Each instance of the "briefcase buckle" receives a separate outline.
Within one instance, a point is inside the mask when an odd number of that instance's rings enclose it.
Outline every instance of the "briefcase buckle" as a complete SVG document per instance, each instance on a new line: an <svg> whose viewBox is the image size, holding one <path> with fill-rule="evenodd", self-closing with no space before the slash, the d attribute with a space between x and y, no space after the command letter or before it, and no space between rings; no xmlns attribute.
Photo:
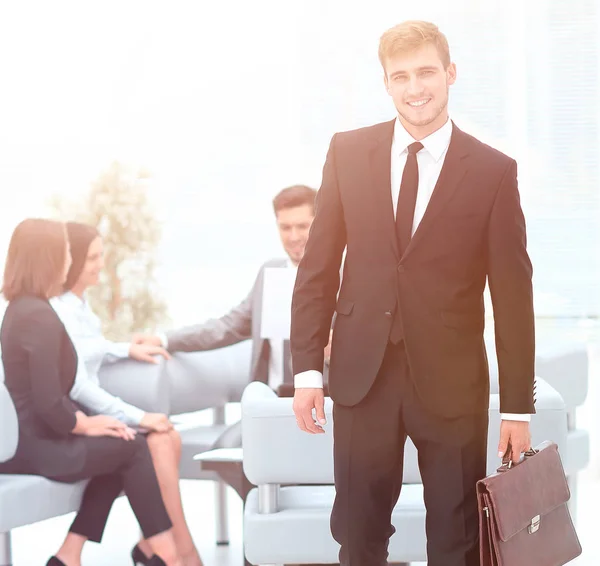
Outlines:
<svg viewBox="0 0 600 566"><path fill-rule="evenodd" d="M531 523L528 527L528 530L529 534L533 534L539 530L539 528L541 520L540 515L536 515L531 521Z"/></svg>

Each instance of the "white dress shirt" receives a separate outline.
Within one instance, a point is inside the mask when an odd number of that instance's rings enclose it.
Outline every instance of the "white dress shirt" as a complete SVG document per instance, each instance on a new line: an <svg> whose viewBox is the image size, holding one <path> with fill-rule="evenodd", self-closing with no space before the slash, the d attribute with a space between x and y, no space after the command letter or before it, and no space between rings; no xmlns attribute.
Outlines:
<svg viewBox="0 0 600 566"><path fill-rule="evenodd" d="M423 217L442 169L452 135L452 123L449 118L442 127L420 141L423 145L423 149L417 153L418 179L418 188L411 235L415 233ZM401 124L398 118L396 118L391 149L391 189L394 217L396 212L402 177L408 154L408 146L416 141ZM294 378L295 388L323 388L323 377L321 372L316 370L310 370L297 374ZM506 420L530 420L530 414L502 414L502 418Z"/></svg>
<svg viewBox="0 0 600 566"><path fill-rule="evenodd" d="M282 341L276 340L270 340L270 354L269 361L268 384L271 389L276 390L284 381L284 346ZM297 270L297 266L288 259L285 268Z"/></svg>
<svg viewBox="0 0 600 566"><path fill-rule="evenodd" d="M130 343L118 343L105 339L102 333L101 321L91 309L86 301L71 292L67 292L62 295L52 298L50 303L63 323L75 347L78 358L78 364L75 382L69 394L72 399L95 414L100 414L114 417L129 425L139 425L144 415L144 411L114 396L100 386L98 375L101 363L129 357Z"/></svg>

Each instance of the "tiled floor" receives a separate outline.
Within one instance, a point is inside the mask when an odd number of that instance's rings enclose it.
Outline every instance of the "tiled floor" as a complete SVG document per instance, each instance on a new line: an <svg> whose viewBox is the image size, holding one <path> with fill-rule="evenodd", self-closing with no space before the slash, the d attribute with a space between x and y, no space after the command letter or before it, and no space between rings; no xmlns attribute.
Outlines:
<svg viewBox="0 0 600 566"><path fill-rule="evenodd" d="M600 542L597 524L600 505L600 437L596 432L600 427L600 347L591 350L590 389L588 400L579 415L579 426L589 429L592 446L592 462L589 468L580 475L580 486L577 498L578 503L577 524L578 531L584 551L582 556L571 564L578 566L598 566L600 562ZM230 523L230 546L220 547L215 546L213 484L206 482L182 481L182 487L185 510L197 545L207 566L242 566L242 545L241 532L242 522L240 501L234 493L230 493L229 501ZM102 545L89 544L84 553L83 566L118 566L131 564L128 554L138 535L136 521L125 499L121 498L114 506ZM16 530L13 534L14 566L43 566L48 557L54 552L69 526L72 517L66 516Z"/></svg>

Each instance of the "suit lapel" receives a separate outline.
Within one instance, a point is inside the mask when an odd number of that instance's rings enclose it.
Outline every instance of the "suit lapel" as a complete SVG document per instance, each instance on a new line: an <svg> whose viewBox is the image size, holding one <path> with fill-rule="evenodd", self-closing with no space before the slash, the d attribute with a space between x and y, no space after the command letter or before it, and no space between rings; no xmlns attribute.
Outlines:
<svg viewBox="0 0 600 566"><path fill-rule="evenodd" d="M394 251L395 255L399 256L395 227L391 189L391 149L393 137L395 119L388 122L382 123L380 128L374 132L373 143L369 156L370 161L373 197L375 204L375 213L378 218L378 224L383 227L388 240Z"/></svg>
<svg viewBox="0 0 600 566"><path fill-rule="evenodd" d="M440 175L434 189L424 215L406 249L403 258L412 252L418 246L419 242L433 227L435 218L443 209L452 197L459 185L467 170L468 141L468 137L453 124L452 136Z"/></svg>

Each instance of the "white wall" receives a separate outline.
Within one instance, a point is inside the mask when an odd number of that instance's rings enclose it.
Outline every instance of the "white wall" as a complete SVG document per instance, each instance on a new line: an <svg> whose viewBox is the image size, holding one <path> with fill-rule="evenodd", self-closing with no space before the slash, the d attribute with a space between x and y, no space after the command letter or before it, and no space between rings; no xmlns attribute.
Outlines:
<svg viewBox="0 0 600 566"><path fill-rule="evenodd" d="M342 0L245 2L241 0L221 3L74 2L3 3L0 9L0 180L4 202L0 208L0 255L5 249L12 226L24 216L44 213L44 201L52 194L81 195L112 158L142 164L155 174L152 193L164 230L159 277L176 324L220 314L247 293L260 262L280 253L271 210L271 198L280 188L295 183L319 184L326 148L333 133L393 117L393 110L384 90L376 54L378 38L386 28L406 18L432 19L447 33L460 76L451 96L452 116L462 128L518 158L523 202L530 227L530 248L535 268L538 315L581 317L600 313L599 242L600 198L598 164L600 109L597 64L598 7L591 1L577 0L563 10L559 0L528 2L524 8L515 0L403 3L393 0L354 4Z"/></svg>

